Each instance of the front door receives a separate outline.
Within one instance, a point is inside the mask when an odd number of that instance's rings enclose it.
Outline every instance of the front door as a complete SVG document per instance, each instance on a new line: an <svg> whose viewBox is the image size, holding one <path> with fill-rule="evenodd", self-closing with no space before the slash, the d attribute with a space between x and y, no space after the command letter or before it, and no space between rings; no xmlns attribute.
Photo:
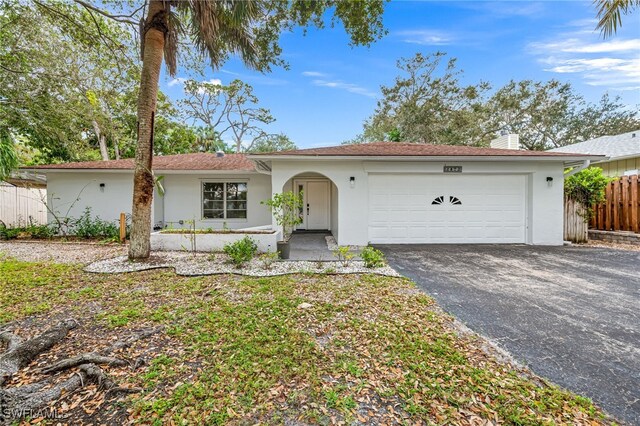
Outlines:
<svg viewBox="0 0 640 426"><path fill-rule="evenodd" d="M304 198L303 215L303 224L298 228L309 230L328 230L330 226L329 203L330 198L329 189L329 182L325 180L309 180L307 181L301 181L297 182L297 188L303 191Z"/></svg>

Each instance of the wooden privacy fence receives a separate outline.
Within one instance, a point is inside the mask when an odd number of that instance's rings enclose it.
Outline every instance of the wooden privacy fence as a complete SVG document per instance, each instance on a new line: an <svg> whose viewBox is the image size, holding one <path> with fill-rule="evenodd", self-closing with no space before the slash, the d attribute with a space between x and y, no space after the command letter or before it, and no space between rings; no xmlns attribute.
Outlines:
<svg viewBox="0 0 640 426"><path fill-rule="evenodd" d="M15 186L0 182L0 221L4 222L6 226L23 226L29 223L29 219L35 224L47 224L47 210L45 205L42 201L44 196L46 199L46 189L28 188Z"/></svg>
<svg viewBox="0 0 640 426"><path fill-rule="evenodd" d="M586 211L581 203L565 196L564 213L564 240L579 243L588 241L588 224L586 218Z"/></svg>
<svg viewBox="0 0 640 426"><path fill-rule="evenodd" d="M624 176L609 183L606 188L605 197L605 202L594 207L594 214L590 221L590 227L593 229L609 231L630 231L636 233L640 233L640 188L638 175Z"/></svg>

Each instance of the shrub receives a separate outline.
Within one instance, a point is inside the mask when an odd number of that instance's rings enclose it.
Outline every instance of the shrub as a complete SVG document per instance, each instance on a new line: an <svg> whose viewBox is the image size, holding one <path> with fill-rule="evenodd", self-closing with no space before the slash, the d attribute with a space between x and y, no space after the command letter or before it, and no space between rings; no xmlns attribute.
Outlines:
<svg viewBox="0 0 640 426"><path fill-rule="evenodd" d="M244 237L244 238L233 243L226 244L223 248L224 253L228 255L231 263L235 265L237 268L241 268L246 263L252 260L257 252L257 246L254 240L247 236Z"/></svg>
<svg viewBox="0 0 640 426"><path fill-rule="evenodd" d="M259 258L261 264L264 270L271 270L272 267L274 262L279 258L279 253L277 252L268 252L260 255Z"/></svg>
<svg viewBox="0 0 640 426"><path fill-rule="evenodd" d="M48 225L39 225L33 224L30 220L30 224L24 227L20 227L8 228L4 222L0 221L0 240L8 240L17 238L21 236L37 239L42 239L51 238L55 233L54 229Z"/></svg>
<svg viewBox="0 0 640 426"><path fill-rule="evenodd" d="M5 223L1 221L0 222L0 239L3 240L8 240L17 238L21 232L19 228L11 228L7 227Z"/></svg>
<svg viewBox="0 0 640 426"><path fill-rule="evenodd" d="M585 208L585 221L589 220L593 214L592 206L604 201L606 186L614 179L604 176L601 168L597 167L592 167L583 170L565 179L564 186L565 195L570 198L582 204Z"/></svg>
<svg viewBox="0 0 640 426"><path fill-rule="evenodd" d="M53 237L55 233L54 229L50 226L45 224L41 225L31 224L25 228L25 232L30 235L31 238L38 239L47 239Z"/></svg>
<svg viewBox="0 0 640 426"><path fill-rule="evenodd" d="M364 262L366 268L376 268L381 267L385 265L385 257L383 253L379 250L370 246L366 246L360 254L361 257Z"/></svg>
<svg viewBox="0 0 640 426"><path fill-rule="evenodd" d="M75 221L72 232L73 235L84 238L96 238L100 237L112 240L119 240L120 231L119 227L116 223L103 220L98 217L91 217L91 208L87 207L80 218Z"/></svg>
<svg viewBox="0 0 640 426"><path fill-rule="evenodd" d="M348 267L349 263L355 256L351 251L350 247L348 246L338 246L333 252L338 259L338 261L340 261L344 267Z"/></svg>

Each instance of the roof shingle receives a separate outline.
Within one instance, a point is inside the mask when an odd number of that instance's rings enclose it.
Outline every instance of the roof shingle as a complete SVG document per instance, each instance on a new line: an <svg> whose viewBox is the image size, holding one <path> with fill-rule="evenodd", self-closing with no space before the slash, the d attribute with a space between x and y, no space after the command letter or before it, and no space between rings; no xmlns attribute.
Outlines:
<svg viewBox="0 0 640 426"><path fill-rule="evenodd" d="M401 157L420 156L428 157L435 156L488 156L553 157L571 156L576 154L566 153L503 149L464 146L387 142L374 142L376 143L356 144L317 148L302 149L261 154L252 154L256 157L263 156L381 156ZM581 156L585 154L577 154Z"/></svg>
<svg viewBox="0 0 640 426"><path fill-rule="evenodd" d="M153 170L201 170L240 171L255 171L255 165L243 154L226 154L222 157L218 157L212 153L193 153L189 154L182 154L162 156L155 156L153 160ZM134 159L122 159L120 160L76 162L57 164L24 167L30 169L52 169L71 170L75 169L116 170L134 170Z"/></svg>
<svg viewBox="0 0 640 426"><path fill-rule="evenodd" d="M550 152L575 152L585 154L598 154L607 155L612 160L623 157L627 157L640 156L640 130L612 136L605 136L550 150Z"/></svg>

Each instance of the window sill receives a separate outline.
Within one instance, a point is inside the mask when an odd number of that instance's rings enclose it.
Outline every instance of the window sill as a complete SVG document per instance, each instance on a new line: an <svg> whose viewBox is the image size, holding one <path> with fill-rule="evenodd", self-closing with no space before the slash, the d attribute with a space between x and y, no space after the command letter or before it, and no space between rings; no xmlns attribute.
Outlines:
<svg viewBox="0 0 640 426"><path fill-rule="evenodd" d="M203 218L199 220L201 221L199 222L217 223L221 223L225 222L230 223L244 223L248 222L248 219L209 219Z"/></svg>

